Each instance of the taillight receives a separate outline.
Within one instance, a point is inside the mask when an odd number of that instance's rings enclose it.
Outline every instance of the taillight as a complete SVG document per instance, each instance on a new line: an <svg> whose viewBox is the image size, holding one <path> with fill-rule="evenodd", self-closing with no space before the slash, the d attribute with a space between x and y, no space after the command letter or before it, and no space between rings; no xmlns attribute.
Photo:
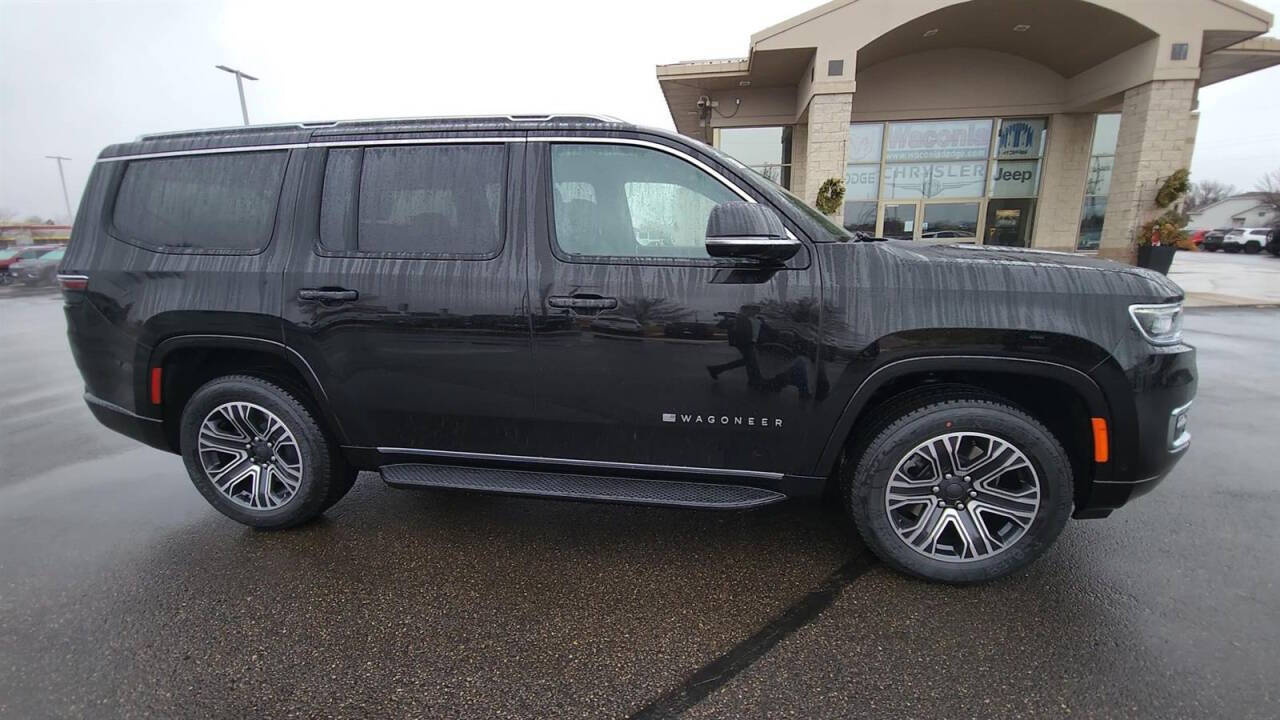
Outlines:
<svg viewBox="0 0 1280 720"><path fill-rule="evenodd" d="M57 281L62 291L86 291L89 279L88 276L71 274L57 274Z"/></svg>

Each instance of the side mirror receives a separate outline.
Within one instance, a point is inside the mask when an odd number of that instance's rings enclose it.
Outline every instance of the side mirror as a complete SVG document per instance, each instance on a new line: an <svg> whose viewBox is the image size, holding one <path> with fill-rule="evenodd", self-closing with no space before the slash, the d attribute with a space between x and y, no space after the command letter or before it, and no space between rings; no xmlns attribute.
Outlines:
<svg viewBox="0 0 1280 720"><path fill-rule="evenodd" d="M705 246L709 256L721 258L750 259L763 262L780 263L794 256L801 247L801 243L789 236L780 219L772 209L762 204L737 201L720 203L713 208L707 223Z"/></svg>

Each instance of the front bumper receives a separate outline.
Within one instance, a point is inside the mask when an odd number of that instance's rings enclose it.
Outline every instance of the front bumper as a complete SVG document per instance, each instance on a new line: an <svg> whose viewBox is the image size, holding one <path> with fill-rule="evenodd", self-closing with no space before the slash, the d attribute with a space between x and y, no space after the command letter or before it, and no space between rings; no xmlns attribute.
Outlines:
<svg viewBox="0 0 1280 720"><path fill-rule="evenodd" d="M1131 391L1132 413L1123 413L1130 421L1112 428L1113 441L1123 447L1123 452L1113 452L1113 465L1094 479L1087 502L1077 508L1076 517L1104 517L1130 500L1148 493L1164 480L1189 450L1191 443L1190 419L1197 386L1195 349L1186 344L1154 351L1127 374Z"/></svg>

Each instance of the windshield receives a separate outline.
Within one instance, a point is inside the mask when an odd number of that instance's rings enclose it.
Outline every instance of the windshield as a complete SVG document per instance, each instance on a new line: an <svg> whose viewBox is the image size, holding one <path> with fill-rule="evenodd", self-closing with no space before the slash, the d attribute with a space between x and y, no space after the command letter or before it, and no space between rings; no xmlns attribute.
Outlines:
<svg viewBox="0 0 1280 720"><path fill-rule="evenodd" d="M749 172L765 181L764 186L773 192L775 199L782 201L794 208L818 225L831 236L832 240L847 240L853 237L851 233L806 203L801 199L766 176L758 172L719 149L705 144L704 149L719 159L735 168Z"/></svg>
<svg viewBox="0 0 1280 720"><path fill-rule="evenodd" d="M64 249L59 249L50 251L40 256L39 260L46 260L50 261L63 259L62 258L64 254Z"/></svg>

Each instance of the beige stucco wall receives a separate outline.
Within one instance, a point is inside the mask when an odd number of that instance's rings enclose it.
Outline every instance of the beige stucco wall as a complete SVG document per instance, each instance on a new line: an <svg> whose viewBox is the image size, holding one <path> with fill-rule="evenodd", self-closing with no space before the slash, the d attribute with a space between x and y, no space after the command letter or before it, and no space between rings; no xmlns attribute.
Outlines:
<svg viewBox="0 0 1280 720"><path fill-rule="evenodd" d="M1012 55L981 49L944 49L913 54L883 62L856 74L857 90L853 103L853 121L969 117L983 117L997 115L1037 115L1056 111L1062 104L1066 80L1046 67Z"/></svg>

